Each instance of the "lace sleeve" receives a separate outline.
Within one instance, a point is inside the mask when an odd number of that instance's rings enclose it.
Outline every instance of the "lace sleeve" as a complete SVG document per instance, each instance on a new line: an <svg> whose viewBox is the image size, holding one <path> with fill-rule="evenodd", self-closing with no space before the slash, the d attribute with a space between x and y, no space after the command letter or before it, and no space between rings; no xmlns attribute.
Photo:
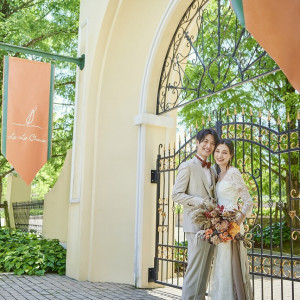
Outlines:
<svg viewBox="0 0 300 300"><path fill-rule="evenodd" d="M250 217L252 210L253 206L253 202L248 190L243 179L242 175L238 169L232 167L230 170L230 182L231 180L233 186L238 193L243 203L242 212L244 214L248 217Z"/></svg>

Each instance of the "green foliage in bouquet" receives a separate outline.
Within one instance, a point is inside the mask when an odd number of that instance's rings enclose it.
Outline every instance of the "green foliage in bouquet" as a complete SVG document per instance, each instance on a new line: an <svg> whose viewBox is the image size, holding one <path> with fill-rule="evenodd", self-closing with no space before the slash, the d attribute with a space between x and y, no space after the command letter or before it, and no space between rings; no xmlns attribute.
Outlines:
<svg viewBox="0 0 300 300"><path fill-rule="evenodd" d="M280 244L280 231L281 233L280 226L280 222L276 222L272 224L272 231L271 233L271 228L270 226L266 226L262 231L255 231L253 234L253 239L256 243L260 243L261 241L261 235L262 233L263 241L263 245L269 247L271 243L271 238L272 240L272 245L275 246L279 246ZM291 232L290 233L290 228L286 226L286 222L282 222L281 226L282 228L282 242L290 240L290 236Z"/></svg>
<svg viewBox="0 0 300 300"><path fill-rule="evenodd" d="M13 272L17 275L27 274L30 275L43 275L47 272L54 272L61 275L65 274L66 260L66 250L60 245L58 240L48 240L35 233L23 232L19 230L11 230L4 228L0 228L0 272Z"/></svg>

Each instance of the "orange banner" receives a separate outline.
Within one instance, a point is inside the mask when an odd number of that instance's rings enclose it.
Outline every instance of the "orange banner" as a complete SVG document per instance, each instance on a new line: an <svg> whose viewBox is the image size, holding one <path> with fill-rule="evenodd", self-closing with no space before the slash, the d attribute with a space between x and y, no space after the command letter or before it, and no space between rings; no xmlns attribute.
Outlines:
<svg viewBox="0 0 300 300"><path fill-rule="evenodd" d="M285 74L289 81L296 90L300 92L300 73L299 69L300 59L300 0L287 0L283 1L277 0L231 0L231 3L238 18L241 23L251 34L255 39L266 51L278 65Z"/></svg>
<svg viewBox="0 0 300 300"><path fill-rule="evenodd" d="M51 156L52 124L53 91L54 83L54 66L48 63L39 62L4 56L4 75L3 96L2 119L2 153L27 184L30 184L36 174Z"/></svg>

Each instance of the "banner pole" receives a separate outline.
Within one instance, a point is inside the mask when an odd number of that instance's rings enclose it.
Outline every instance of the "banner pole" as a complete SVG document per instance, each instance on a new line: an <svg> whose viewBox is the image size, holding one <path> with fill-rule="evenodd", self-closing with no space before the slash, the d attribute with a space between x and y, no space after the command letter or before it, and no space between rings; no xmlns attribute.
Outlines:
<svg viewBox="0 0 300 300"><path fill-rule="evenodd" d="M81 71L82 70L83 70L85 63L85 55L83 54L82 53L81 57L75 58L67 56L55 54L50 53L42 51L31 49L24 47L12 45L1 42L0 43L0 49L8 50L9 51L20 52L26 54L36 55L39 56L56 60L68 62L77 64Z"/></svg>

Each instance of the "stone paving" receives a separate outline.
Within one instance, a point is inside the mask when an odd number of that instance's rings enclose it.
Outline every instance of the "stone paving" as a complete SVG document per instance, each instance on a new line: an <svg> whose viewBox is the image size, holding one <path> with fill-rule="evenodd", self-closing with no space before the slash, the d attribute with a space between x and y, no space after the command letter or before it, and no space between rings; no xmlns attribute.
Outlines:
<svg viewBox="0 0 300 300"><path fill-rule="evenodd" d="M161 299L170 300L172 299L177 300L181 299L181 290L176 288L166 287L151 289L138 289L130 285L113 283L94 283L86 281L80 282L65 276L60 276L56 274L47 274L44 276L17 276L10 273L0 273L0 300L23 300L66 299L76 300L83 299L89 300L104 299L111 299L115 300L124 299L153 300ZM273 280L273 289L271 286L271 280L267 278L264 279L263 286L261 278L255 278L255 300L261 299L266 300L288 300L292 299L294 293L294 299L300 299L300 282L294 282L294 291L292 291L292 285L290 281ZM271 295L272 288L273 290L273 298Z"/></svg>
<svg viewBox="0 0 300 300"><path fill-rule="evenodd" d="M175 299L181 299L181 290L169 287L152 289L137 289L131 285L110 283L94 283L85 281L83 282L77 281L66 276L61 276L54 274L48 274L44 276L18 276L11 274L6 274L2 273L0 276L0 300L11 300L15 299L20 300L32 300L36 299L40 300L49 299L59 299L63 300L68 299L75 300L84 299L88 300L105 299L112 299L116 300L123 299L131 299L150 300L164 299L168 300Z"/></svg>

